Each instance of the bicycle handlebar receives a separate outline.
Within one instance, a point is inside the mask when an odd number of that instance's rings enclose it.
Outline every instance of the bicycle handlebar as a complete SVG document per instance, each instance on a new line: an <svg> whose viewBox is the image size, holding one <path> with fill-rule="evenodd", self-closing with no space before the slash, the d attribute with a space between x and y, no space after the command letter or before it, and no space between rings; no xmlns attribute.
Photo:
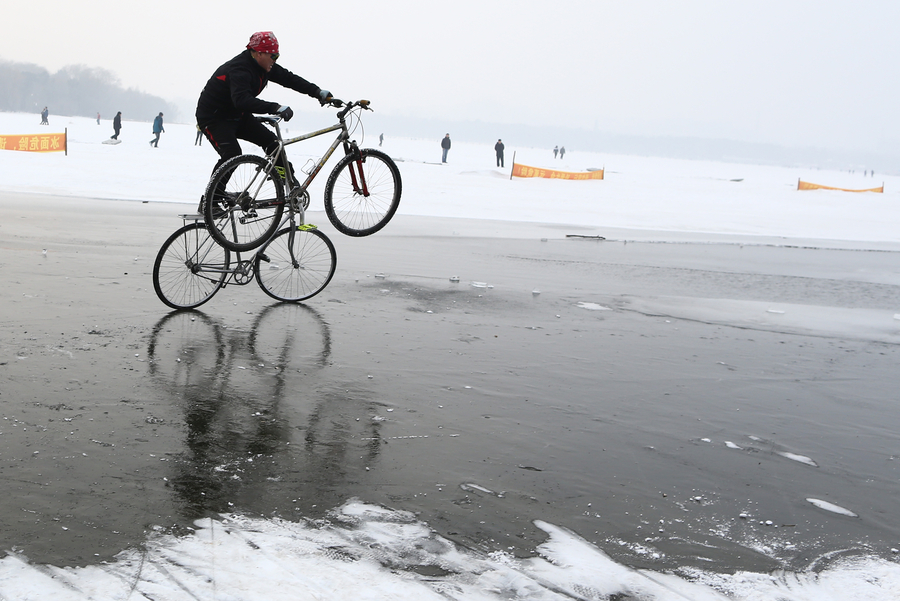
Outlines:
<svg viewBox="0 0 900 601"><path fill-rule="evenodd" d="M354 108L359 107L365 110L371 110L369 100L362 100L346 102L335 98L332 99L321 105L324 106L327 104L335 108L339 108L343 107L343 110L338 113L338 117L342 118L350 111ZM255 115L259 121L268 123L274 125L284 120L283 116L277 115Z"/></svg>
<svg viewBox="0 0 900 601"><path fill-rule="evenodd" d="M353 101L344 103L337 99L331 100L332 106L339 107L343 104L344 105L344 109L338 113L338 117L342 118L355 107L359 107L365 110L372 110L370 107L370 101L364 100Z"/></svg>

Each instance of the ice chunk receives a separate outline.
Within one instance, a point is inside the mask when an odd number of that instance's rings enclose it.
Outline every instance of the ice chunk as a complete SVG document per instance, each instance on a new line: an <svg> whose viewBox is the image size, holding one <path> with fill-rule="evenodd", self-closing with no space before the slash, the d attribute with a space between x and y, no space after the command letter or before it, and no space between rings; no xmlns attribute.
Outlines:
<svg viewBox="0 0 900 601"><path fill-rule="evenodd" d="M801 455L788 452L778 452L777 454L786 458L806 464L815 467L819 467L817 463L809 457Z"/></svg>
<svg viewBox="0 0 900 601"><path fill-rule="evenodd" d="M847 509L823 500L812 498L807 498L806 501L821 509L835 513L851 517L858 517L857 514Z"/></svg>
<svg viewBox="0 0 900 601"><path fill-rule="evenodd" d="M596 303L586 302L578 302L577 305L579 308L583 308L588 310L601 311L609 311L613 309Z"/></svg>

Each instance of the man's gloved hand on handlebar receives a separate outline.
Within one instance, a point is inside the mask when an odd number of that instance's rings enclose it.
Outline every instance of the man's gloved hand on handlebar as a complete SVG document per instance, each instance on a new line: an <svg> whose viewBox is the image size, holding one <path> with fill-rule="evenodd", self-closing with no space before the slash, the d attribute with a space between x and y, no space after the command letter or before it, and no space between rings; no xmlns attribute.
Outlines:
<svg viewBox="0 0 900 601"><path fill-rule="evenodd" d="M283 105L278 108L278 109L276 114L283 118L287 123L293 116L293 111L289 106Z"/></svg>

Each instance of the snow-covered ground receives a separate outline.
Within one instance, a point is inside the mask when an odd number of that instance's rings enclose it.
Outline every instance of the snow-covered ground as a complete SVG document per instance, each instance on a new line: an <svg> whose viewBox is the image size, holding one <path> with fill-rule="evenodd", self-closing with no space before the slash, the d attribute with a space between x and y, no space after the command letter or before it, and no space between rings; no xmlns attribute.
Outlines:
<svg viewBox="0 0 900 601"><path fill-rule="evenodd" d="M533 559L521 560L501 552L488 555L454 546L411 515L354 501L334 510L329 521L296 523L231 516L197 522L195 534L183 537L153 534L141 549L124 549L115 563L79 568L34 565L11 551L0 563L0 599L229 599L535 599L749 600L900 599L900 565L877 558L834 561L821 573L723 574L684 569L679 575L624 567L578 536L545 522L535 523L549 535ZM378 133L385 133L384 150L399 162L404 182L401 214L557 223L608 227L823 240L858 245L900 243L900 178L813 170L586 153L570 148L564 159L553 159L551 149L517 148L514 140L506 140L506 169L496 168L492 146L454 140L447 165L440 165L440 131L430 140L394 139L389 132L366 132L364 146L378 147ZM0 190L124 200L196 203L217 156L207 142L195 147L193 126L169 124L158 148L150 148L150 123L125 122L119 145L101 144L112 134L109 121L50 116L50 127L40 127L38 115L0 113L0 134L36 134L69 130L69 155L0 151ZM573 171L605 167L605 181L509 179L514 152L518 163ZM796 190L798 178L831 186L857 188L885 185L885 194ZM327 111L300 114L289 125L292 136L330 124ZM313 142L291 148L291 159L298 168L323 148ZM322 174L313 189L313 209L321 208Z"/></svg>
<svg viewBox="0 0 900 601"><path fill-rule="evenodd" d="M378 134L386 134L382 149L400 162L404 188L400 214L555 223L655 230L865 242L900 242L900 181L899 177L820 170L589 153L570 148L563 159L554 159L550 148L518 148L513 140L506 140L506 168L497 168L492 146L455 139L446 165L440 165L442 131L429 140L393 138L389 132L358 130L353 135L363 146L378 147ZM195 147L195 127L169 123L157 149L149 147L151 123L124 122L119 145L102 144L112 133L110 122L74 117L50 117L50 126L39 126L39 115L0 113L0 135L68 131L69 155L7 151L0 155L0 184L6 190L113 199L195 203L199 199L217 156L207 142ZM509 178L513 156L519 164L571 171L606 168L604 181L576 181ZM335 112L323 109L316 113L299 112L288 125L288 135L297 135L329 125ZM320 155L333 138L328 135L289 147L289 156L297 168ZM885 194L826 191L797 191L798 179L835 187L862 189L885 185ZM331 165L327 165L312 186L312 210L321 209L322 190ZM245 152L259 150L245 144Z"/></svg>
<svg viewBox="0 0 900 601"><path fill-rule="evenodd" d="M566 530L538 520L535 524L547 533L549 539L537 549L539 556L522 560L501 552L486 554L461 548L437 535L410 514L350 501L333 512L328 522L302 523L223 516L223 521L198 520L195 534L186 537L154 536L142 548L123 551L115 563L81 568L36 567L13 554L0 561L0 595L4 599L53 601L151 599L157 601L180 600L418 600L600 600L619 598L661 601L762 601L819 601L827 599L894 600L900 588L900 568L894 563L876 559L843 561L818 574L758 573L715 574L693 569L680 576L662 572L632 569L614 562L598 548Z"/></svg>

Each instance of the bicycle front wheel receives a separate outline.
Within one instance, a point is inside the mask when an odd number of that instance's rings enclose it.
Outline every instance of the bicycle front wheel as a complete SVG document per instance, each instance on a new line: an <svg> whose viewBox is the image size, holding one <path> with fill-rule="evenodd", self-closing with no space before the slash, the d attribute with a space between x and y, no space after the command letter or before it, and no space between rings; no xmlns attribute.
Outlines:
<svg viewBox="0 0 900 601"><path fill-rule="evenodd" d="M360 149L358 158L352 154L345 156L336 166L330 175L325 187L324 202L325 210L332 224L342 233L356 237L367 236L380 230L391 220L399 205L402 188L399 170L388 154L372 149Z"/></svg>
<svg viewBox="0 0 900 601"><path fill-rule="evenodd" d="M204 217L212 235L220 244L229 250L237 252L249 251L259 246L272 235L278 226L284 207L284 182L266 159L255 155L240 155L225 162L216 170L209 182L205 195Z"/></svg>
<svg viewBox="0 0 900 601"><path fill-rule="evenodd" d="M190 309L200 306L212 298L223 285L228 274L230 261L230 252L216 243L203 223L191 223L177 230L169 237L159 250L153 269L153 284L158 297L167 305L175 309Z"/></svg>
<svg viewBox="0 0 900 601"><path fill-rule="evenodd" d="M301 226L297 229L285 228L278 232L273 239L257 253L254 266L258 284L266 294L278 300L293 302L301 301L313 297L326 287L332 278L336 269L337 259L333 244L325 234L311 226Z"/></svg>

